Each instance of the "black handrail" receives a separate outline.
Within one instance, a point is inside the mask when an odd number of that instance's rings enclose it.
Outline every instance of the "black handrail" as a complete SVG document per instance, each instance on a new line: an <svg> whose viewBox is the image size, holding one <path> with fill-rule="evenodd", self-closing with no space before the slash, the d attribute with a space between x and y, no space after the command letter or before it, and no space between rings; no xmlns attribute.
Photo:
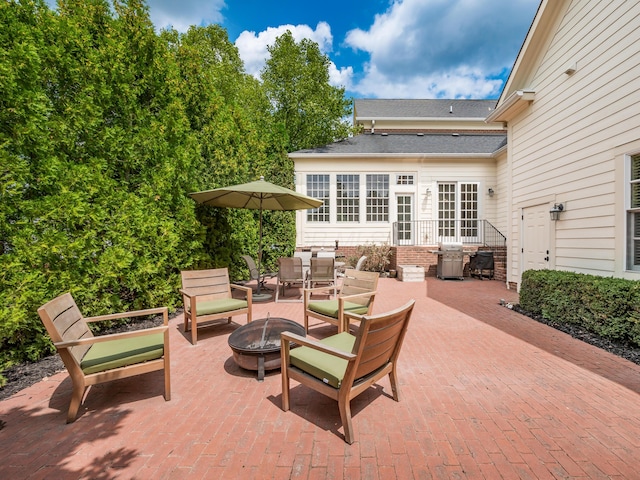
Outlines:
<svg viewBox="0 0 640 480"><path fill-rule="evenodd" d="M441 243L459 242L465 245L478 245L493 248L501 248L506 247L506 236L487 220L420 220L422 221L398 222L393 222L393 245L398 246L406 245L417 246L437 245Z"/></svg>

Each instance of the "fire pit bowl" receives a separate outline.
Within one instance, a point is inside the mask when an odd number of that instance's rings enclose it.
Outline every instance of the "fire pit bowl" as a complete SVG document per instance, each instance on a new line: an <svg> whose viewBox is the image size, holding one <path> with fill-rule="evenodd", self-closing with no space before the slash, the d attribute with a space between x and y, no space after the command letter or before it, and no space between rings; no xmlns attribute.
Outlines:
<svg viewBox="0 0 640 480"><path fill-rule="evenodd" d="M255 320L238 328L229 336L228 343L233 352L234 362L243 369L258 371L258 381L264 380L264 371L280 368L281 362L280 352L281 348L280 333L287 331L300 335L305 335L304 327L296 322L283 318L275 317Z"/></svg>

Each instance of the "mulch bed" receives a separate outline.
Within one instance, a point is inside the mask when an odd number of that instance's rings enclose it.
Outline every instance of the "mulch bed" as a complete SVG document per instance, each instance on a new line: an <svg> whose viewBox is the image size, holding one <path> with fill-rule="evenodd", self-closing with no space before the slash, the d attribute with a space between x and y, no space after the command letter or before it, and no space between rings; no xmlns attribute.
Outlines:
<svg viewBox="0 0 640 480"><path fill-rule="evenodd" d="M572 324L562 324L548 320L539 315L535 315L520 308L519 305L514 305L513 310L570 335L574 338L578 339L639 365L640 365L640 347L635 346L627 343L614 341L600 336L588 331L580 326Z"/></svg>
<svg viewBox="0 0 640 480"><path fill-rule="evenodd" d="M1 373L8 380L4 387L0 387L0 401L7 398L20 391L32 385L65 369L64 365L59 355L55 354L44 358L36 362L32 362L14 365ZM129 323L118 325L99 334L116 333L133 329L140 329L149 328L162 325L162 315L151 318L136 318ZM178 313L170 314L170 317Z"/></svg>

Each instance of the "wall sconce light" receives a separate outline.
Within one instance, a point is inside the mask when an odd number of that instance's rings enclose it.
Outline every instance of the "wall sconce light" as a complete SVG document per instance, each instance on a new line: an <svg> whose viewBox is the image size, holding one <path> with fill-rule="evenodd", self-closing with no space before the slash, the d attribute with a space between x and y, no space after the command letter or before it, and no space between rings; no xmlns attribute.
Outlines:
<svg viewBox="0 0 640 480"><path fill-rule="evenodd" d="M494 189L490 187L488 190L488 195L491 197L493 197L495 192L494 193Z"/></svg>
<svg viewBox="0 0 640 480"><path fill-rule="evenodd" d="M428 196L430 193L430 188L427 187L425 192L425 196L426 195Z"/></svg>
<svg viewBox="0 0 640 480"><path fill-rule="evenodd" d="M564 210L564 208L563 204L554 204L554 205L550 210L550 217L552 221L555 221L559 220L560 213Z"/></svg>

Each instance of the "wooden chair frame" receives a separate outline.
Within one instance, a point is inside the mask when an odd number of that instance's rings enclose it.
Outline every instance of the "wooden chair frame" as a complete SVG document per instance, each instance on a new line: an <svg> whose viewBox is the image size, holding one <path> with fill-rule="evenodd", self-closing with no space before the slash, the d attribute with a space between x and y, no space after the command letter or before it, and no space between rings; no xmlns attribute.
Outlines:
<svg viewBox="0 0 640 480"><path fill-rule="evenodd" d="M353 269L347 269L345 272L343 282L337 297L338 303L338 316L334 317L321 314L309 309L309 305L311 302L311 295L315 293L326 292L326 287L312 288L308 288L304 290L303 303L304 301L304 326L307 333L309 329L309 317L313 317L337 326L339 332L347 330L347 322L345 318L344 302L358 303L369 306L366 315L371 315L375 298L379 276L379 272L370 272L360 271Z"/></svg>
<svg viewBox="0 0 640 480"><path fill-rule="evenodd" d="M66 293L39 307L38 313L71 378L72 384L72 395L67 416L67 423L74 422L88 386L159 370L164 370L164 397L167 402L171 399L169 334L168 325L168 308L164 307L84 318L70 293ZM81 361L91 346L97 343L149 335L162 332L164 336L164 353L162 358L85 375L81 367ZM118 333L94 336L86 323L152 315L163 314L163 326Z"/></svg>
<svg viewBox="0 0 640 480"><path fill-rule="evenodd" d="M246 314L248 323L252 322L252 288L229 283L228 268L185 271L181 271L182 287L179 292L183 295L184 309L184 332L191 330L191 338L193 346L197 344L197 328L210 326L212 321L226 319L230 324L232 316ZM246 293L247 306L242 308L234 309L216 313L201 315L197 315L197 302L232 299L232 288Z"/></svg>
<svg viewBox="0 0 640 480"><path fill-rule="evenodd" d="M290 408L290 380L293 379L306 386L337 401L344 430L344 439L349 445L355 441L355 434L352 423L350 400L362 393L384 376L389 375L393 399L400 402L400 393L397 378L397 361L415 302L412 300L403 306L390 312L374 316L359 316L347 313L346 317L360 322L355 338L355 343L351 352L346 352L322 343L317 340L287 332L281 333L281 346L282 409L287 412ZM328 384L291 364L290 354L292 342L298 345L305 346L343 359L348 362L340 387L336 388Z"/></svg>

